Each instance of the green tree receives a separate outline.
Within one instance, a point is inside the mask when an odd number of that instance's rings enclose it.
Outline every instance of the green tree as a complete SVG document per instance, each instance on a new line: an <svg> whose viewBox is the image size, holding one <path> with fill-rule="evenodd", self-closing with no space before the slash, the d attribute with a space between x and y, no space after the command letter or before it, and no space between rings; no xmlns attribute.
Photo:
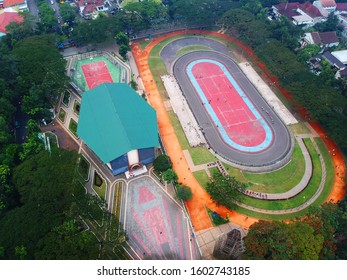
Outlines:
<svg viewBox="0 0 347 280"><path fill-rule="evenodd" d="M169 157L165 154L161 154L154 160L153 165L154 169L159 173L163 172L167 170L172 167L171 161Z"/></svg>
<svg viewBox="0 0 347 280"><path fill-rule="evenodd" d="M241 196L241 192L246 188L243 183L239 182L233 177L229 175L224 176L219 172L215 172L212 176L211 181L207 185L206 191L210 194L211 198L218 204L223 205L229 208L232 208L233 200L238 199L239 200Z"/></svg>
<svg viewBox="0 0 347 280"><path fill-rule="evenodd" d="M129 37L123 32L119 32L115 37L115 39L118 45L124 45L129 46Z"/></svg>
<svg viewBox="0 0 347 280"><path fill-rule="evenodd" d="M305 64L311 57L315 55L320 51L320 47L319 46L314 44L311 44L299 50L297 54L297 58L300 62Z"/></svg>
<svg viewBox="0 0 347 280"><path fill-rule="evenodd" d="M193 196L193 194L191 190L188 186L182 185L176 185L176 193L177 199L182 200L191 200Z"/></svg>
<svg viewBox="0 0 347 280"><path fill-rule="evenodd" d="M41 19L40 23L45 31L50 31L53 27L53 26L57 25L57 20L55 16L55 13L52 7L48 3L44 2L45 3L41 3L38 7L38 9L40 13L40 19Z"/></svg>
<svg viewBox="0 0 347 280"><path fill-rule="evenodd" d="M76 17L76 12L75 8L71 6L68 3L64 3L59 5L59 11L63 22L67 22L71 23L75 21Z"/></svg>
<svg viewBox="0 0 347 280"><path fill-rule="evenodd" d="M122 44L119 49L119 53L125 61L126 59L127 61L127 54L130 49L130 47L126 45Z"/></svg>
<svg viewBox="0 0 347 280"><path fill-rule="evenodd" d="M18 259L23 260L25 259L27 255L27 251L25 246L21 245L22 246L16 246L15 249L15 254Z"/></svg>
<svg viewBox="0 0 347 280"><path fill-rule="evenodd" d="M251 226L247 235L244 239L245 245L245 251L242 256L243 259L270 260L288 260L293 259L294 252L293 251L293 242L288 234L285 229L285 224L277 222L264 221L260 220L260 221L256 223Z"/></svg>
<svg viewBox="0 0 347 280"><path fill-rule="evenodd" d="M48 104L57 101L61 94L64 91L68 84L68 78L65 71L66 62L62 57L55 45L55 40L53 36L49 35L43 35L39 36L32 36L24 39L17 43L12 52L13 56L18 60L19 77L17 79L21 81L21 86L22 94L29 97L24 103L29 106L25 108L28 112L32 109L39 109L41 108L42 103ZM39 102L38 107L35 105L35 101ZM39 100L41 98L44 100Z"/></svg>
<svg viewBox="0 0 347 280"><path fill-rule="evenodd" d="M178 178L177 174L170 168L171 169L168 169L162 173L162 176L163 178L167 183L176 182Z"/></svg>
<svg viewBox="0 0 347 280"><path fill-rule="evenodd" d="M300 260L319 260L319 254L323 248L324 238L321 234L315 234L313 227L306 223L301 221L296 222L285 226L289 236L293 242L293 254L292 258Z"/></svg>

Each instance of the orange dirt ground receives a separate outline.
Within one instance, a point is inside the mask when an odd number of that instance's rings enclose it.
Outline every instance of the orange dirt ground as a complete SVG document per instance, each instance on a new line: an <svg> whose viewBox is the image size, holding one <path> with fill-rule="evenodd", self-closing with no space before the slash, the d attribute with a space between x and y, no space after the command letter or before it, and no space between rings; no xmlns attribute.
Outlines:
<svg viewBox="0 0 347 280"><path fill-rule="evenodd" d="M142 51L140 45L136 43L131 46L132 52L138 68L150 104L156 110L159 130L161 136L167 153L171 159L173 164L173 168L177 174L180 182L190 187L193 193L193 200L185 202L195 231L206 229L212 227L211 222L209 218L205 206L225 217L228 214L231 221L245 228L249 228L254 223L259 220L254 218L246 216L230 210L225 207L216 205L212 200L209 195L202 187L195 178L189 168L167 113L159 92L156 86L156 82L151 73L148 64L148 58L151 51L158 43L172 36L187 34L209 34L221 37L225 39L234 41L236 39L232 39L226 35L208 31L201 31L187 30L174 32L161 36L152 40L150 44ZM338 172L342 176L335 192L335 185L334 190L331 196L334 195L331 199L338 200L343 196L344 184L342 184L345 173L345 168L343 162L333 162L340 167ZM336 147L335 150L336 155L334 159L342 157Z"/></svg>

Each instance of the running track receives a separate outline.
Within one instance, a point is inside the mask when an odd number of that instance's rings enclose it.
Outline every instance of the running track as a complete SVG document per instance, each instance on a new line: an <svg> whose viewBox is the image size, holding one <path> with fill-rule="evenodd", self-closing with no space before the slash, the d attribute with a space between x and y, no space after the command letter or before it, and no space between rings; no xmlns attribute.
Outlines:
<svg viewBox="0 0 347 280"><path fill-rule="evenodd" d="M210 51L197 51L187 54L176 60L173 67L173 72L198 122L204 133L206 139L210 146L217 154L230 161L240 165L267 169L271 168L275 163L277 168L286 164L290 159L293 143L291 136L287 128L250 82L232 59L216 52ZM205 73L204 69L195 69L195 77L191 77L194 73L194 68L191 76L189 68L192 64L194 66L206 61L212 62L216 67L208 66L209 73ZM194 79L202 84L201 93L194 83ZM204 82L206 74L213 75L206 83ZM219 112L220 117L213 116L213 112ZM204 100L200 99L205 96L210 96ZM222 92L215 96L217 91Z"/></svg>

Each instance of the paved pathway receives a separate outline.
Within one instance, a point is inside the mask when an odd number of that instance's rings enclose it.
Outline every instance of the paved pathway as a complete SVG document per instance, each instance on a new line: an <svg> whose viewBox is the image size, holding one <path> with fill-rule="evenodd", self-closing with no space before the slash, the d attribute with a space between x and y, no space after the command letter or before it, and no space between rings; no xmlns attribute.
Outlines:
<svg viewBox="0 0 347 280"><path fill-rule="evenodd" d="M128 241L140 259L178 259L182 260L199 258L199 252L192 234L184 212L178 203L173 199L149 176L143 176L129 181L126 191L126 200L123 206L125 214L124 221Z"/></svg>

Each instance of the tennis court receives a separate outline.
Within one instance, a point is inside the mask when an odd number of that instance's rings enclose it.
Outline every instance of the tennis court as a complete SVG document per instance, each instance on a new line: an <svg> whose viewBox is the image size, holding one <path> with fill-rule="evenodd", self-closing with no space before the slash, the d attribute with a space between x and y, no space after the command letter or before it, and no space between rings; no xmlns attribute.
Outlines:
<svg viewBox="0 0 347 280"><path fill-rule="evenodd" d="M126 81L126 70L119 64L114 61L111 61L111 58L101 55L80 59L76 59L74 68L75 70L72 76L73 81L83 92L92 88L100 84L107 82L112 82L117 83Z"/></svg>
<svg viewBox="0 0 347 280"><path fill-rule="evenodd" d="M250 152L258 152L264 150L271 144L273 137L271 129L255 107L224 65L216 61L208 59L201 59L188 64L186 71L203 105L224 141L232 147L241 151ZM266 111L262 106L261 110L269 116L269 120L273 122L270 112Z"/></svg>
<svg viewBox="0 0 347 280"><path fill-rule="evenodd" d="M108 69L106 63L103 61L99 61L101 62L96 62L83 65L81 66L87 85L89 89L91 89L101 84L106 83L111 83L114 81L113 80Z"/></svg>

